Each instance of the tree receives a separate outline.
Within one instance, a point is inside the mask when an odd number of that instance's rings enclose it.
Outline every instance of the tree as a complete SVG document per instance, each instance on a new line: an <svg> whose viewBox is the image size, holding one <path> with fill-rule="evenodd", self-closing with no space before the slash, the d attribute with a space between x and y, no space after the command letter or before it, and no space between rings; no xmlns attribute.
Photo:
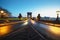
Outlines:
<svg viewBox="0 0 60 40"><path fill-rule="evenodd" d="M6 22L9 22L9 19L8 18L12 16L10 12L8 10L1 7L0 8L0 18L4 18L2 19Z"/></svg>
<svg viewBox="0 0 60 40"><path fill-rule="evenodd" d="M40 21L41 15L40 17L40 13L39 15L38 13L37 20Z"/></svg>
<svg viewBox="0 0 60 40"><path fill-rule="evenodd" d="M0 8L0 19L1 17L2 16L7 17L11 17L12 16L10 12L8 10L1 7Z"/></svg>
<svg viewBox="0 0 60 40"><path fill-rule="evenodd" d="M18 17L20 19L20 21L22 17L21 12Z"/></svg>

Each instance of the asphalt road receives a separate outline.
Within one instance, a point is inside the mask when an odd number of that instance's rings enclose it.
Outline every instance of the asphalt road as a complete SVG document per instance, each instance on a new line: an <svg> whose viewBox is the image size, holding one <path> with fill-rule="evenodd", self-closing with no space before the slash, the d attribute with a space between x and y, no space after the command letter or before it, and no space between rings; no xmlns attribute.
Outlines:
<svg viewBox="0 0 60 40"><path fill-rule="evenodd" d="M14 24L6 25L10 27L11 27L9 31L11 32L5 34L5 35L0 37L1 40L55 40L55 39L54 35L51 34L48 26L38 22L36 22L30 19L27 20L23 22L19 22ZM56 40L59 40L59 38L56 38Z"/></svg>

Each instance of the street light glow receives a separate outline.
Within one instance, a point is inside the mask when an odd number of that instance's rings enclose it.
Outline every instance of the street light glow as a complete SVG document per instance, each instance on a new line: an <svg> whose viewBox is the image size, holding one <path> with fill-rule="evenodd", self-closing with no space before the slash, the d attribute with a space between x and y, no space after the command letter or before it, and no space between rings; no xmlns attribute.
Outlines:
<svg viewBox="0 0 60 40"><path fill-rule="evenodd" d="M2 13L4 13L3 9L1 12Z"/></svg>
<svg viewBox="0 0 60 40"><path fill-rule="evenodd" d="M56 11L57 15L58 13L59 15L60 11Z"/></svg>

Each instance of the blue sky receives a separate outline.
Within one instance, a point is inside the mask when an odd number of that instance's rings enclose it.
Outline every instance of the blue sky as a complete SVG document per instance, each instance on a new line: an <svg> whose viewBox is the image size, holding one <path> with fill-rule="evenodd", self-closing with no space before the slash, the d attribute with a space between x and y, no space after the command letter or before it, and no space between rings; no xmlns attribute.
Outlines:
<svg viewBox="0 0 60 40"><path fill-rule="evenodd" d="M27 12L32 12L32 14L35 18L39 12L43 18L43 16L56 17L56 11L59 10L60 10L60 0L0 0L0 6L6 9L12 13L12 15L17 17L19 14L19 13L23 14L21 15L25 17L27 14Z"/></svg>

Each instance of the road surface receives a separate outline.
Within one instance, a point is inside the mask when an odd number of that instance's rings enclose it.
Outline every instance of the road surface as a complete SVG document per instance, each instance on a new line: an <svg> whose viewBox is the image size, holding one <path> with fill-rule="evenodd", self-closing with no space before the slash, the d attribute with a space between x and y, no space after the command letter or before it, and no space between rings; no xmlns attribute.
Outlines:
<svg viewBox="0 0 60 40"><path fill-rule="evenodd" d="M0 38L1 38L1 40L60 40L60 36L56 33L50 27L53 27L53 26L46 25L39 22L36 22L36 21L29 19L23 22L11 23L7 25L2 27L6 27L6 26L9 27L9 31L6 31L4 35L3 32L1 33L2 34ZM58 30L58 29L57 29ZM59 31L58 32L59 32ZM53 32L54 32L54 33ZM57 36L58 35L58 36Z"/></svg>

